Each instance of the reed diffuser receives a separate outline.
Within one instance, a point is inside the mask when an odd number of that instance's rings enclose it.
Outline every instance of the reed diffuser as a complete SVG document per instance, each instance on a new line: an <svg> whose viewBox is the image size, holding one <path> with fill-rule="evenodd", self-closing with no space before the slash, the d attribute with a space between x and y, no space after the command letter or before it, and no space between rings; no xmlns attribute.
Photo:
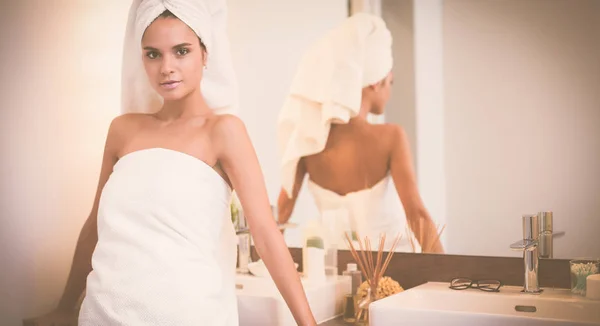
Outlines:
<svg viewBox="0 0 600 326"><path fill-rule="evenodd" d="M432 252L433 248L440 238L445 228L445 223L440 229L440 226L436 224L436 236L434 240L430 242L425 241L420 247L421 253ZM406 233L408 236L409 243L411 247L413 253L417 252L416 244L418 241L415 236L413 231L412 233L410 229L407 225L406 229ZM423 234L423 228L419 226L419 239L424 239Z"/></svg>
<svg viewBox="0 0 600 326"><path fill-rule="evenodd" d="M366 236L363 243L358 235L355 237L360 249L360 253L356 250L350 237L346 232L345 236L350 248L353 257L360 269L368 285L367 291L367 295L357 303L356 315L355 319L357 324L369 325L369 305L378 299L377 294L379 283L382 279L396 248L402 237L400 234L395 238L384 262L383 257L383 251L386 238L385 234L380 235L379 244L376 260L373 259L373 255L371 251L371 241Z"/></svg>

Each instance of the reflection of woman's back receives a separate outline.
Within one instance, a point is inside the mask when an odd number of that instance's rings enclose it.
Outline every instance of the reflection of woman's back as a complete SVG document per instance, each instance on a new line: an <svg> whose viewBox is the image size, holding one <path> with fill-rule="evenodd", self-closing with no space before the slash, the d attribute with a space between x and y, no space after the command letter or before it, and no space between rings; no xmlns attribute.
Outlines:
<svg viewBox="0 0 600 326"><path fill-rule="evenodd" d="M355 231L361 238L366 236L374 240L382 233L386 233L389 239L399 233L404 233L406 225L405 216L394 189L389 187L391 181L389 161L391 157L392 137L384 137L389 128L385 125L370 125L363 119L353 119L347 124L332 125L325 148L322 152L302 158L309 178L307 186L313 197L320 212L337 211L336 220L338 231ZM389 190L393 192L394 197L388 198Z"/></svg>
<svg viewBox="0 0 600 326"><path fill-rule="evenodd" d="M290 218L305 176L309 175L309 187L323 217L333 211L345 212L349 225L335 227L358 232L361 237L368 236L376 243L380 232L385 232L388 239L393 239L399 232L404 233L407 222L421 245L435 232L435 226L424 207L418 192L406 136L401 127L392 124L370 125L367 120L367 114L382 114L390 96L393 60L391 51L392 37L381 17L360 13L350 17L311 46L303 57L279 117L278 126L279 147L282 155L282 189L278 200L279 222L284 223ZM433 251L442 251L441 245L437 241L431 247ZM387 191L392 177L397 191ZM387 205L396 202L396 208L387 211ZM386 200L388 194L393 195L395 200ZM407 213L405 219L401 208Z"/></svg>

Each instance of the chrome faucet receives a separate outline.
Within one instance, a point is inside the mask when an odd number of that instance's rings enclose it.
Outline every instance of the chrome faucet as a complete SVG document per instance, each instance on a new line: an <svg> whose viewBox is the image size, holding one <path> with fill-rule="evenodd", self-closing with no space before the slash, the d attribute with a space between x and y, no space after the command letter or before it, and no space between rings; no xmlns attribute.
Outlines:
<svg viewBox="0 0 600 326"><path fill-rule="evenodd" d="M539 219L538 215L531 215L530 214L522 216L523 230L523 239L511 245L510 248L516 250L523 251L524 263L524 288L522 292L533 294L538 294L542 292L542 290L539 286L538 277L539 260L538 251L540 230Z"/></svg>

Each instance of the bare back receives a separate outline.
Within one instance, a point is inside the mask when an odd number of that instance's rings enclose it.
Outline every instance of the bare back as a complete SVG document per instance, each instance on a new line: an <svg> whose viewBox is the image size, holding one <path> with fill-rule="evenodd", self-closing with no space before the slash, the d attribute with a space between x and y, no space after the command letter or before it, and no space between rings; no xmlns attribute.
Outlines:
<svg viewBox="0 0 600 326"><path fill-rule="evenodd" d="M322 187L342 195L372 187L389 174L390 170L390 161L392 148L394 140L390 133L390 125L372 125L365 121L360 120L346 124L333 124L324 150L316 154L303 158L306 171L312 181Z"/></svg>

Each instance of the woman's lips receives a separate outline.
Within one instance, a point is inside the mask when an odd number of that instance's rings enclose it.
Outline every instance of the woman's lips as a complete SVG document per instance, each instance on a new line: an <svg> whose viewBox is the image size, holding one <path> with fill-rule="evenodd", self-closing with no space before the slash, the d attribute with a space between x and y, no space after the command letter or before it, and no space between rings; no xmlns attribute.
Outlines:
<svg viewBox="0 0 600 326"><path fill-rule="evenodd" d="M168 81L160 84L161 87L167 89L173 89L180 85L181 81Z"/></svg>

